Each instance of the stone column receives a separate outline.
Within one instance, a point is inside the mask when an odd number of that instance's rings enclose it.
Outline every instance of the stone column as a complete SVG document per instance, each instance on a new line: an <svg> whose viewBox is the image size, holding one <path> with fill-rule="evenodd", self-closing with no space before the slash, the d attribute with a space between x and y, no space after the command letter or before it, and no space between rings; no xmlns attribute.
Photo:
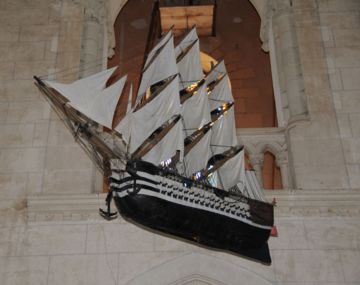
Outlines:
<svg viewBox="0 0 360 285"><path fill-rule="evenodd" d="M268 50L270 46L274 49L272 53L278 67L277 74L281 96L283 116L284 122L294 121L300 117L307 116L308 112L304 90L304 86L299 51L291 1L285 0L273 0L268 2L267 14L262 24L261 32L266 40L263 45L264 50ZM269 45L267 36L265 36L269 32L270 26L271 22L272 41L272 45Z"/></svg>
<svg viewBox="0 0 360 285"><path fill-rule="evenodd" d="M290 178L289 167L287 151L284 151L276 155L276 163L277 165L280 169L281 174L282 182L283 189L290 189L291 187L291 182Z"/></svg>
<svg viewBox="0 0 360 285"><path fill-rule="evenodd" d="M256 173L259 183L262 188L263 184L262 173L264 158L264 154L262 153L258 153L260 154L250 154L249 157L251 163Z"/></svg>
<svg viewBox="0 0 360 285"><path fill-rule="evenodd" d="M81 64L80 73L81 77L87 76L99 71L105 67L104 64L103 52L104 40L105 37L104 32L104 28L106 25L106 5L103 0L98 1L92 0L80 1L80 3L83 8L84 12L84 25L82 37L81 48Z"/></svg>

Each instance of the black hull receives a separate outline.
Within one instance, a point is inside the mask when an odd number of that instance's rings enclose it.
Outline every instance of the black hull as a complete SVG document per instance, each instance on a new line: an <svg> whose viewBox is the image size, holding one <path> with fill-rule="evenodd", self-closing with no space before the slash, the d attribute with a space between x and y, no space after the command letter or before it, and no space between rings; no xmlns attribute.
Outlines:
<svg viewBox="0 0 360 285"><path fill-rule="evenodd" d="M155 231L187 240L193 243L211 248L236 254L267 264L272 263L267 242L271 231L272 222L266 221L262 224L258 223L264 213L268 216L270 208L272 213L272 207L267 204L251 200L246 204L242 201L238 203L247 206L247 211L242 208L232 215L228 212L207 208L199 204L204 205L203 200L190 198L179 201L178 197L184 190L177 190L177 180L165 180L174 182L174 186L163 186L164 180L157 182L162 176L152 171L146 173L148 177L143 177L144 169L137 173L131 172L124 172L123 178L119 180L112 178L110 180L111 189L115 203L121 215L127 219ZM190 192L196 193L205 190L193 186ZM216 198L223 201L224 197ZM251 213L252 218L246 213ZM172 190L164 189L164 187Z"/></svg>
<svg viewBox="0 0 360 285"><path fill-rule="evenodd" d="M169 203L157 198L140 195L119 198L114 196L115 203L120 213L127 219L153 230L187 240L211 248L234 253L267 264L271 264L271 259L268 246L266 241L269 236L269 230L260 229L243 223L235 223L232 219L197 209L192 209L173 203Z"/></svg>

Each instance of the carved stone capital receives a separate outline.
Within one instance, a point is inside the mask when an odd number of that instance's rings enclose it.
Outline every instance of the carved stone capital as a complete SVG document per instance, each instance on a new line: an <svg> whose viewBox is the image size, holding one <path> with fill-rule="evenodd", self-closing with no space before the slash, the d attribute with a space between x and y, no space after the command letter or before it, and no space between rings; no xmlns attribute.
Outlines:
<svg viewBox="0 0 360 285"><path fill-rule="evenodd" d="M276 163L278 167L280 167L284 165L288 165L288 155L287 151L283 151L279 153L275 156L276 158Z"/></svg>
<svg viewBox="0 0 360 285"><path fill-rule="evenodd" d="M252 154L254 155L249 155L249 158L251 163L254 167L258 166L262 167L264 160L264 155L262 154L256 154L258 155Z"/></svg>

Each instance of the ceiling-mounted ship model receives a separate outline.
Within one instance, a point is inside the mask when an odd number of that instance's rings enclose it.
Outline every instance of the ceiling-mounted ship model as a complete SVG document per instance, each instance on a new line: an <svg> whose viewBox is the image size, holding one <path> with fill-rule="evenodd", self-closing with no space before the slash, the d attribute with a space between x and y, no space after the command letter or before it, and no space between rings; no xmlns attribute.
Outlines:
<svg viewBox="0 0 360 285"><path fill-rule="evenodd" d="M235 253L265 263L272 263L267 243L273 224L273 205L266 202L253 171L245 169L243 146L238 145L235 128L234 103L228 75L223 60L214 66L208 74L204 75L200 61L199 39L194 27L175 48L172 32L165 34L148 54L142 73L135 105L131 104L131 93L125 117L113 129L113 116L126 81L126 76L107 87L107 83L116 68L109 69L68 84L64 84L35 77L37 85L77 140L108 178L109 192L107 199L108 211L100 211L104 217L111 219L115 214L110 212L110 203L113 198L118 210L127 219L150 229L212 248Z"/></svg>

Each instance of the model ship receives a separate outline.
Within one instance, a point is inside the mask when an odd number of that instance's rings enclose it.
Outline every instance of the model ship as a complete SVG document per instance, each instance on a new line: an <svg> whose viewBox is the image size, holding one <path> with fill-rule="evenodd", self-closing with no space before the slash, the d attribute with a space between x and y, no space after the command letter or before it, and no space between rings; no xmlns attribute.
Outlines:
<svg viewBox="0 0 360 285"><path fill-rule="evenodd" d="M253 171L245 169L244 147L238 144L235 130L234 105L229 78L223 60L218 63L205 75L201 66L199 41L195 27L187 33L175 48L172 32L165 34L149 53L145 62L135 104L132 104L132 88L125 117L114 127L113 118L117 104L126 83L126 76L108 86L107 82L116 69L112 68L68 84L64 84L35 77L37 85L77 140L108 179L109 190L106 202L108 207L107 211L101 210L101 215L110 220L117 214L110 211L110 203L113 199L120 214L128 220L167 235L187 240L200 245L241 255L268 264L271 260L267 243L273 224L273 205L266 202Z"/></svg>

